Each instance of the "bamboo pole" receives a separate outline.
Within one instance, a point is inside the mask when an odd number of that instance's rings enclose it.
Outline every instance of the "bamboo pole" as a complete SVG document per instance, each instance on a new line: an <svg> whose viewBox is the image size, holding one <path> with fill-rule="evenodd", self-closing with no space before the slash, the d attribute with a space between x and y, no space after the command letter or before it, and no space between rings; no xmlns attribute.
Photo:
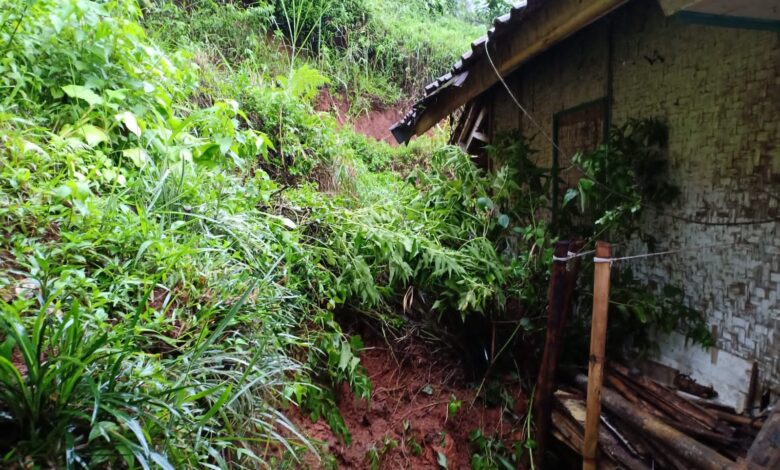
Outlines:
<svg viewBox="0 0 780 470"><path fill-rule="evenodd" d="M735 468L736 463L677 429L671 426L626 400L618 393L606 387L601 391L604 405L614 416L619 416L621 420L635 428L640 435L647 436L650 443L655 442L669 450L667 457L673 460L681 459L688 463L688 467L706 470L723 470ZM590 389L590 380L580 373L575 379L578 387Z"/></svg>
<svg viewBox="0 0 780 470"><path fill-rule="evenodd" d="M597 242L595 254L596 260L595 264L591 335L588 376L586 419L583 449L583 470L596 470L601 406L601 395L608 314L608 309L611 269L611 262L599 262L599 259L612 258L612 248L610 244L605 242Z"/></svg>

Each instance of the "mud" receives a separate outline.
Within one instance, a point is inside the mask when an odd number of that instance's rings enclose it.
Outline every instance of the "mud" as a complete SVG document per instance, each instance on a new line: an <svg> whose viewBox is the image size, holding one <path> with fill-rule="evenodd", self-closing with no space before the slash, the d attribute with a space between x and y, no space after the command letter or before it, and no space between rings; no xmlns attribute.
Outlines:
<svg viewBox="0 0 780 470"><path fill-rule="evenodd" d="M439 468L443 455L450 469L469 468L473 449L469 437L474 430L481 429L484 435L494 435L509 443L523 438L518 430L521 426L517 418L525 415L526 401L518 383L510 383L507 392L513 396L514 408L502 412L502 406L487 406L481 396L477 396L478 384L467 382L461 360L449 350L433 346L413 337L408 337L401 343L387 343L382 337L364 336L366 347L361 355L361 361L373 383L371 401L357 401L346 386L337 392L339 407L352 436L352 444L348 446L331 432L327 424L322 421L315 423L299 415L296 420L304 434L325 443L324 452L335 457L338 468L351 469L377 468L388 469L420 469ZM461 402L460 409L452 415L448 410L450 403Z"/></svg>

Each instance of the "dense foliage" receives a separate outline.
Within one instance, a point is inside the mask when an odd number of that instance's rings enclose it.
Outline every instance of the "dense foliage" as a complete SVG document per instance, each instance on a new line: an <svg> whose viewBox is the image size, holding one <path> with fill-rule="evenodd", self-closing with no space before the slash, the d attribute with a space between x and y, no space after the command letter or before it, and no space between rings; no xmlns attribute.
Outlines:
<svg viewBox="0 0 780 470"><path fill-rule="evenodd" d="M573 159L573 167L581 173L577 186L568 190L563 197L563 206L556 218L556 229L562 233L576 233L591 240L604 239L626 246L634 241L640 240L652 250L656 250L656 239L644 230L640 219L646 210L662 211L679 195L679 189L667 181L667 149L668 133L666 125L658 119L643 119L631 119L621 126L611 129L608 142L591 152L577 154ZM683 289L669 284L660 290L650 289L635 277L630 265L614 266L610 297L610 325L609 346L611 354L631 359L654 352L658 334L680 331L689 339L706 347L712 345L713 340L704 314L685 305ZM586 328L589 321L590 298L586 295L581 304L581 328ZM588 277L584 291L588 293L593 285Z"/></svg>
<svg viewBox="0 0 780 470"><path fill-rule="evenodd" d="M351 438L335 404L334 386L347 384L357 396L368 397L371 388L358 359L361 338L343 334L336 317L355 311L391 330L412 321L452 331L467 330L470 319L511 319L517 331L532 331L544 312L553 232L542 215L548 206L552 175L532 163L533 151L521 135L506 136L489 149L499 168L490 174L476 168L469 157L436 135L397 149L339 127L333 117L314 109L322 86L338 87L365 101L394 100L452 62L483 29L450 14L457 2L424 0L385 5L374 0L240 2L103 0L0 0L0 347L0 450L1 466L84 467L297 467L301 452L319 450L287 418L284 411L295 405L313 419L324 419L348 444ZM587 176L576 193L567 197L567 210L582 209L573 219L592 227L617 227L646 203L646 189L663 189L656 181L636 181L633 156L656 149L634 131L625 131L622 190L636 198L627 206L585 182L603 180L604 152L580 157ZM503 444L478 437L484 467ZM679 326L659 309L645 315L666 329ZM698 316L681 310L695 328Z"/></svg>
<svg viewBox="0 0 780 470"><path fill-rule="evenodd" d="M339 307L374 308L391 303L407 285L416 285L441 312L500 309L507 270L484 235L502 221L476 203L486 181L455 149L442 149L432 174L418 173L418 188L394 175L370 172L413 160L426 144L398 151L337 128L330 117L313 112L310 101L325 77L304 63L280 77L250 61L225 71L229 63L216 58L247 36L220 25L199 30L199 48L189 56L160 50L138 24L142 13L133 1L41 0L20 3L3 0L1 9L0 192L1 241L0 408L5 433L0 444L5 465L33 463L49 466L251 466L294 461L298 449L312 446L279 411L296 402L315 419L323 417L349 441L349 435L334 405L330 386L346 381L362 397L370 390L356 356L361 340L344 336L332 315ZM241 21L266 21L271 10L260 6L244 9L229 5L218 11ZM472 180L468 185L451 178L453 171ZM457 215L447 209L452 202L462 205Z"/></svg>
<svg viewBox="0 0 780 470"><path fill-rule="evenodd" d="M431 0L415 0L389 3L377 0L274 0L254 2L198 0L187 2L184 9L174 2L156 0L146 13L146 21L163 42L186 48L192 43L213 45L231 66L244 62L251 63L253 69L271 76L287 74L304 61L329 76L333 93L344 93L350 100L350 112L356 115L370 110L374 103L394 104L407 95L415 95L436 75L449 68L470 46L470 41L484 32L484 28L454 14L455 5L437 3Z"/></svg>

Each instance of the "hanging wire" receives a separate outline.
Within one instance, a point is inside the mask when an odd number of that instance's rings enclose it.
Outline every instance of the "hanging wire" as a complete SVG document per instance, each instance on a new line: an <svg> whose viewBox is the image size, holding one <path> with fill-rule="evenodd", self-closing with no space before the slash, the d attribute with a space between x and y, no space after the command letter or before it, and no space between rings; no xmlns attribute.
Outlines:
<svg viewBox="0 0 780 470"><path fill-rule="evenodd" d="M738 242L709 245L696 247L691 247L671 250L635 255L620 257L612 257L608 258L596 257L592 258L594 263L608 263L612 264L616 262L662 256L682 253L687 252L693 252L702 251L710 249L723 248L735 246L742 243L741 241L736 241Z"/></svg>

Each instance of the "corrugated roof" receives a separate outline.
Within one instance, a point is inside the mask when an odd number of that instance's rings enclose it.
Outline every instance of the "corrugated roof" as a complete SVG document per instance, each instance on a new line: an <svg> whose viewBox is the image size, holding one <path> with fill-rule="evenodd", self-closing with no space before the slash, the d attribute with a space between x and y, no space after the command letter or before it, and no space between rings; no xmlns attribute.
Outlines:
<svg viewBox="0 0 780 470"><path fill-rule="evenodd" d="M436 79L425 87L425 96L416 102L402 120L395 124L391 129L394 136L399 143L406 143L413 135L415 126L420 115L429 105L435 101L439 92L451 86L460 87L468 76L470 66L485 54L485 45L488 41L495 42L500 40L515 29L529 13L539 8L544 2L540 0L529 0L525 5L512 7L509 13L495 19L487 34L472 42L470 50L463 54L450 71Z"/></svg>

